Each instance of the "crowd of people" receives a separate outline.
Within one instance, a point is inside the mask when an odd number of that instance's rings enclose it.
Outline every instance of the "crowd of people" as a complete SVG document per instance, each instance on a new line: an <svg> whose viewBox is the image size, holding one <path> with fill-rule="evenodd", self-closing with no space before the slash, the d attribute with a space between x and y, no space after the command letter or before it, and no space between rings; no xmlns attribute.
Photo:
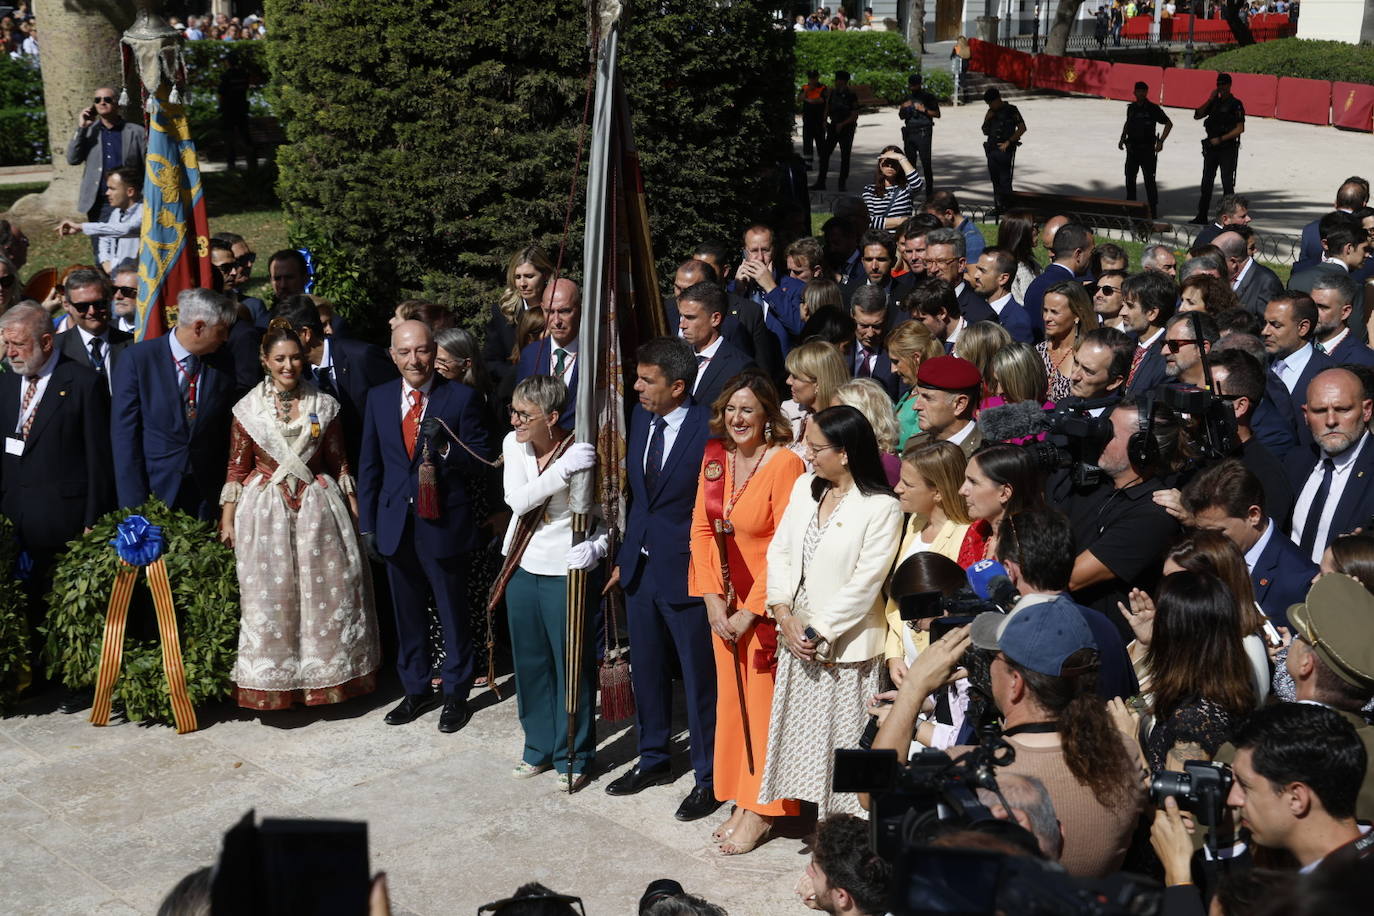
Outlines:
<svg viewBox="0 0 1374 916"><path fill-rule="evenodd" d="M266 39L267 35L266 23L260 13L253 13L241 18L224 13L218 13L211 16L187 16L184 21L176 16L169 17L168 24L182 33L187 40L216 40L229 41Z"/></svg>
<svg viewBox="0 0 1374 916"><path fill-rule="evenodd" d="M245 294L257 260L248 240L225 233L210 240L216 287L181 292L173 331L135 344L130 333L137 267L118 255L67 275L51 303L11 302L0 318L7 370L0 377L0 503L29 557L34 691L47 582L66 545L107 512L156 498L217 528L236 556L241 599L234 702L259 712L336 703L373 691L393 660L405 696L384 721L404 727L438 708L437 729L452 734L470 721L469 694L490 676L478 659L491 608L503 608L522 733L513 779L554 772L561 788L576 792L596 777L596 659L612 634L585 633L576 718L565 714L568 573L585 570L589 594L623 594L635 700L636 761L603 787L619 797L672 781L674 681L681 678L693 784L674 817L696 821L731 805L711 836L721 855L749 854L781 823L818 814L819 838L800 896L826 912L881 913L889 885L908 876L873 845L864 816L880 817L884 792L846 787L835 754L867 743L917 764L992 743L1013 753L979 795L988 814L942 825L926 841L1058 863L1071 876L1100 879L1124 868L1163 879L1179 912L1252 889L1267 878L1252 862L1305 871L1283 893L1342 885L1370 851L1374 623L1374 493L1362 479L1374 471L1374 320L1364 309L1374 231L1368 181L1351 176L1304 234L1304 255L1285 282L1255 259L1249 200L1229 193L1190 252L1148 245L1138 260L1074 220L1008 209L986 239L950 190L929 191L914 149L885 148L862 195L845 199L815 238L786 239L762 222L683 252L664 305L670 332L623 355L635 392L626 412L627 513L614 532L600 518L575 526L569 488L606 455L574 439L583 291L537 246L514 252L479 339L436 302L397 303L387 346L356 338L327 301L307 293L309 262L292 248L267 258L271 302ZM101 89L68 150L89 162L81 203L98 217L98 187L114 211L137 149ZM1150 792L1152 777L1211 761L1225 764L1221 822L1202 818L1187 793ZM19 235L6 225L0 276L19 276ZM1194 836L1207 832L1209 857L1194 857Z"/></svg>

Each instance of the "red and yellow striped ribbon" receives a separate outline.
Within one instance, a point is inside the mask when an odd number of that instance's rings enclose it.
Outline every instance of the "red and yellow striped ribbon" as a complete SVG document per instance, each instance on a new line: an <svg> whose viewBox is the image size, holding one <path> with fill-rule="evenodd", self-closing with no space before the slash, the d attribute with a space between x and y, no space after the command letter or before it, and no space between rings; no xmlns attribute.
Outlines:
<svg viewBox="0 0 1374 916"><path fill-rule="evenodd" d="M148 580L155 606L163 658L173 712L178 734L198 730L197 718L188 694L171 589L164 560L160 557L147 567ZM95 698L90 721L99 726L107 725L111 709L113 688L121 667L124 633L133 586L139 568L125 564L118 572L109 603Z"/></svg>

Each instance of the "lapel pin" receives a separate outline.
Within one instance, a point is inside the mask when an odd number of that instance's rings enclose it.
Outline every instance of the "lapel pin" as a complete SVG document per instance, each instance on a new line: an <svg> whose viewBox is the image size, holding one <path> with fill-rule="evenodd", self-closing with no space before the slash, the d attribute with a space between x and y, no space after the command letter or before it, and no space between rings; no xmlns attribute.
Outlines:
<svg viewBox="0 0 1374 916"><path fill-rule="evenodd" d="M1266 578L1262 578L1260 581L1260 585L1263 587L1267 587L1269 584L1269 580Z"/></svg>
<svg viewBox="0 0 1374 916"><path fill-rule="evenodd" d="M59 393L59 397L65 397L67 393L66 390L60 390Z"/></svg>

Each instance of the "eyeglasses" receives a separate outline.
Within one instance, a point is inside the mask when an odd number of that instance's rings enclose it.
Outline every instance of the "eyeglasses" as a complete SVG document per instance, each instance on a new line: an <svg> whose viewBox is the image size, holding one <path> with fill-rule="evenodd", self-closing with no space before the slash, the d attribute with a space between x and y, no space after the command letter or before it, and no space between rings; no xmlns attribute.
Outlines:
<svg viewBox="0 0 1374 916"><path fill-rule="evenodd" d="M1098 292L1102 293L1109 296L1117 294L1121 291L1121 287L1116 287L1104 284L1097 287Z"/></svg>
<svg viewBox="0 0 1374 916"><path fill-rule="evenodd" d="M957 255L943 258L935 258L927 257L923 258L924 264L928 267L933 266L937 267L953 263L958 260Z"/></svg>
<svg viewBox="0 0 1374 916"><path fill-rule="evenodd" d="M237 262L229 262L225 263L215 264L214 266L222 275L227 277L229 274L238 268Z"/></svg>
<svg viewBox="0 0 1374 916"><path fill-rule="evenodd" d="M832 449L840 449L844 447L835 445L814 446L809 442L805 444L805 449L813 454L818 454L824 451Z"/></svg>
<svg viewBox="0 0 1374 916"><path fill-rule="evenodd" d="M97 96L92 100L96 104L107 103L112 104L116 102L116 97L112 96Z"/></svg>
<svg viewBox="0 0 1374 916"><path fill-rule="evenodd" d="M518 421L523 424L527 424L536 419L542 418L542 415L532 415L516 409L512 407L509 410L509 415L513 423Z"/></svg>
<svg viewBox="0 0 1374 916"><path fill-rule="evenodd" d="M79 314L84 314L92 310L99 312L108 311L110 304L108 300L102 298L88 302L72 302L68 299L68 304Z"/></svg>
<svg viewBox="0 0 1374 916"><path fill-rule="evenodd" d="M1166 340L1163 343L1163 347L1171 353L1177 354L1182 347L1189 345L1195 345L1199 342L1195 340Z"/></svg>
<svg viewBox="0 0 1374 916"><path fill-rule="evenodd" d="M137 287L117 286L113 288L116 297L133 298L137 298Z"/></svg>

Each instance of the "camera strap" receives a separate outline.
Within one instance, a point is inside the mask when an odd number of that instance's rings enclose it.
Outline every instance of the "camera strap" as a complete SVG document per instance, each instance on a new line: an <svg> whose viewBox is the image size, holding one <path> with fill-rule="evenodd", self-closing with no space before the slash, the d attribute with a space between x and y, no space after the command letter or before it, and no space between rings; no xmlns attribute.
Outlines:
<svg viewBox="0 0 1374 916"><path fill-rule="evenodd" d="M1008 738L1020 734L1033 734L1054 733L1060 730L1057 722L1049 721L1045 722L1027 723L1002 730L1001 737Z"/></svg>

